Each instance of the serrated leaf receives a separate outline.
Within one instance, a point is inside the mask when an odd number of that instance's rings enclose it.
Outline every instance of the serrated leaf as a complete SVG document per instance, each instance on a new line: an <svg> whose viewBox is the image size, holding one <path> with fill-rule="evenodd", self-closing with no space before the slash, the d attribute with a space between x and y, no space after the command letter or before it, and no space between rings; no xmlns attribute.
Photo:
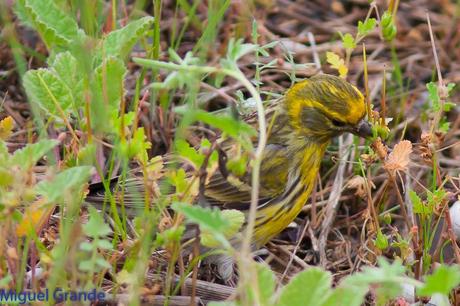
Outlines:
<svg viewBox="0 0 460 306"><path fill-rule="evenodd" d="M440 107L439 97L438 90L438 85L433 82L429 82L431 83L426 84L427 89L429 98L432 103L432 108L435 112L439 111Z"/></svg>
<svg viewBox="0 0 460 306"><path fill-rule="evenodd" d="M199 169L204 161L205 157L204 155L198 152L188 144L188 142L183 139L177 139L175 142L175 149L177 153L178 154L190 160L194 165L196 169Z"/></svg>
<svg viewBox="0 0 460 306"><path fill-rule="evenodd" d="M200 206L195 205L191 205L186 203L175 202L172 206L174 210L186 216L189 221L197 224L204 229L217 232L224 233L225 230L229 228L230 224L229 220L227 220L220 210L216 209L205 208Z"/></svg>
<svg viewBox="0 0 460 306"><path fill-rule="evenodd" d="M11 116L7 116L7 117L1 120L0 123L0 140L6 140L11 135L14 125L14 121L12 117Z"/></svg>
<svg viewBox="0 0 460 306"><path fill-rule="evenodd" d="M381 250L384 250L389 247L387 246L389 245L387 237L383 234L381 230L379 229L377 233L377 235L375 240L375 244L377 248Z"/></svg>
<svg viewBox="0 0 460 306"><path fill-rule="evenodd" d="M150 28L155 18L148 16L131 22L124 27L118 30L112 32L108 34L103 43L102 49L105 56L113 56L121 58L125 58L130 52L139 39L146 35L147 32Z"/></svg>
<svg viewBox="0 0 460 306"><path fill-rule="evenodd" d="M65 13L63 10L57 7L54 1L50 0L20 0L20 5L22 13L27 15L27 20L39 33L46 45L50 48L54 46L68 46L71 42L79 37L83 37L84 33L79 29L76 21Z"/></svg>
<svg viewBox="0 0 460 306"><path fill-rule="evenodd" d="M53 62L50 65L52 69L56 74L67 86L71 90L74 100L76 108L82 107L84 103L83 94L83 84L81 72L79 69L77 61L75 57L69 52L64 52L56 55Z"/></svg>
<svg viewBox="0 0 460 306"><path fill-rule="evenodd" d="M233 210L221 210L221 216L228 222L228 226L221 232L226 238L230 240L232 238L236 235L243 225L245 221L245 215L240 211L231 209ZM219 242L214 237L214 232L210 231L206 229L203 229L201 235L201 241L204 246L210 247L214 248L220 246Z"/></svg>
<svg viewBox="0 0 460 306"><path fill-rule="evenodd" d="M109 226L105 223L103 218L101 214L94 208L90 207L89 210L89 219L87 223L82 226L84 233L88 236L94 238L99 237L103 237L108 235L112 232Z"/></svg>
<svg viewBox="0 0 460 306"><path fill-rule="evenodd" d="M81 166L67 169L59 173L50 181L42 181L36 185L36 189L37 193L42 195L51 203L55 203L60 202L67 198L67 200L71 194L71 198L78 198L79 194L78 193L82 191L83 187L89 179L91 172L92 167L88 166Z"/></svg>
<svg viewBox="0 0 460 306"><path fill-rule="evenodd" d="M282 290L277 305L280 306L317 306L324 302L330 293L331 289L332 279L331 274L318 268L315 267L298 273Z"/></svg>
<svg viewBox="0 0 460 306"><path fill-rule="evenodd" d="M350 33L346 33L342 38L342 41L344 48L348 49L352 49L356 48L356 43L354 38Z"/></svg>
<svg viewBox="0 0 460 306"><path fill-rule="evenodd" d="M341 286L343 287L338 287L332 291L332 292L323 303L318 305L325 306L337 306L341 305L352 306L360 306L364 301L365 294L366 294L368 289L365 287L353 287Z"/></svg>
<svg viewBox="0 0 460 306"><path fill-rule="evenodd" d="M336 54L332 52L328 52L326 53L327 61L331 66L334 69L336 69L341 77L346 77L347 73L348 73L348 69L345 64L344 60L341 58Z"/></svg>
<svg viewBox="0 0 460 306"><path fill-rule="evenodd" d="M430 214L430 210L428 206L425 206L419 196L412 190L410 190L409 193L409 197L412 203L413 207L414 213L419 214L426 216Z"/></svg>
<svg viewBox="0 0 460 306"><path fill-rule="evenodd" d="M378 283L380 285L376 288L377 298L387 300L385 299L393 298L399 295L401 291L399 280L404 276L405 271L405 267L402 265L400 260L396 260L390 264L382 258L378 258L379 267L365 267L362 272L350 275L343 280L343 285L347 287L350 286L354 288L365 288Z"/></svg>
<svg viewBox="0 0 460 306"><path fill-rule="evenodd" d="M11 164L19 166L23 169L28 169L33 166L47 153L59 143L58 141L54 140L49 140L45 139L33 144L29 144L25 147L19 150L16 150L11 159Z"/></svg>
<svg viewBox="0 0 460 306"><path fill-rule="evenodd" d="M74 99L71 90L57 75L48 69L40 69L36 70L30 70L24 75L23 82L27 95L31 101L31 102L36 104L48 114L55 116L56 118L60 118L64 115L60 112L62 111L66 117L74 104Z"/></svg>
<svg viewBox="0 0 460 306"><path fill-rule="evenodd" d="M460 284L460 267L457 265L450 266L442 265L434 271L434 273L426 277L425 283L418 291L417 289L417 294L423 296L430 296L436 293L439 293L445 295L449 295L450 291L456 287Z"/></svg>
<svg viewBox="0 0 460 306"><path fill-rule="evenodd" d="M188 222L196 223L200 228L201 231L212 233L214 239L222 246L226 248L230 248L231 246L224 234L227 229L231 226L229 220L227 220L219 209L215 208L216 209L205 208L200 206L187 204L187 203L174 202L171 207L177 212L183 214Z"/></svg>
<svg viewBox="0 0 460 306"><path fill-rule="evenodd" d="M375 18L368 18L364 23L361 21L358 22L358 31L359 35L364 36L366 35L374 29L376 25L377 21Z"/></svg>
<svg viewBox="0 0 460 306"><path fill-rule="evenodd" d="M196 109L192 110L188 108L186 109L176 110L177 113L184 115L182 122L186 127L196 121L201 121L217 128L228 134L230 136L234 138L242 141L247 140L247 137L256 135L255 129L243 121L226 115L219 115L207 112L202 110ZM248 141L242 143L247 147L251 145Z"/></svg>

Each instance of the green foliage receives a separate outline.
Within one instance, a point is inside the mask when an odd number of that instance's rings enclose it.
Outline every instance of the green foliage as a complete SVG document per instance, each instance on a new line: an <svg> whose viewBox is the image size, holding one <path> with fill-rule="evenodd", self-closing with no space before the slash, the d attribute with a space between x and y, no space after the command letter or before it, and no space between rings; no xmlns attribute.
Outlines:
<svg viewBox="0 0 460 306"><path fill-rule="evenodd" d="M409 191L409 196L411 200L413 207L414 213L419 214L425 217L429 216L433 212L431 208L424 204L420 198L417 194L417 193L412 190Z"/></svg>
<svg viewBox="0 0 460 306"><path fill-rule="evenodd" d="M227 213L216 208L215 209L205 208L200 206L184 203L176 202L171 206L175 211L184 215L188 221L196 224L201 228L199 229L207 234L206 238L209 244L219 244L226 249L231 249L231 246L226 236L233 234L238 230L244 221L244 216L241 212L232 210ZM241 220L241 216L243 216L243 222Z"/></svg>
<svg viewBox="0 0 460 306"><path fill-rule="evenodd" d="M346 33L346 34L342 36L342 41L344 48L348 49L352 49L353 50L357 46L354 38L350 33Z"/></svg>
<svg viewBox="0 0 460 306"><path fill-rule="evenodd" d="M358 21L358 34L361 36L365 36L369 34L376 26L377 24L377 20L374 18L369 18L363 22L362 21Z"/></svg>
<svg viewBox="0 0 460 306"><path fill-rule="evenodd" d="M88 223L83 225L83 233L93 240L90 242L84 241L80 243L80 249L89 255L88 259L81 260L78 265L79 270L93 273L105 269L110 269L111 267L110 263L103 258L99 253L99 250L112 250L113 247L110 241L105 238L107 235L111 234L112 231L108 225L104 221L101 215L96 209L90 207L89 213L90 215Z"/></svg>
<svg viewBox="0 0 460 306"><path fill-rule="evenodd" d="M382 232L380 228L377 232L377 236L375 240L375 246L381 250L385 250L389 245L387 237Z"/></svg>
<svg viewBox="0 0 460 306"><path fill-rule="evenodd" d="M58 120L68 116L72 106L74 105L74 101L72 93L69 87L54 73L50 70L46 69L40 69L36 70L29 70L24 76L24 85L26 89L26 92L32 102L35 103L48 114L53 116Z"/></svg>
<svg viewBox="0 0 460 306"><path fill-rule="evenodd" d="M418 289L417 294L421 296L430 296L437 293L442 294L447 296L454 289L460 284L460 268L458 265L450 266L442 265L434 271L434 273L426 277L425 283L422 287Z"/></svg>
<svg viewBox="0 0 460 306"><path fill-rule="evenodd" d="M124 28L110 32L102 42L102 47L99 56L103 56L109 57L111 56L122 59L126 58L131 50L138 41L145 36L148 31L151 27L155 18L148 16L128 23Z"/></svg>
<svg viewBox="0 0 460 306"><path fill-rule="evenodd" d="M273 272L269 266L263 263L255 263L257 271L257 277L259 293L259 300L262 305L269 305L272 301L274 297L274 293L276 288L276 280L275 276Z"/></svg>
<svg viewBox="0 0 460 306"><path fill-rule="evenodd" d="M51 140L45 139L33 144L29 144L23 148L19 150L15 151L15 152L11 157L10 163L19 167L25 170L27 170L37 163L43 156L59 143L55 140Z"/></svg>
<svg viewBox="0 0 460 306"><path fill-rule="evenodd" d="M285 286L281 290L277 305L282 306L310 306L321 305L325 302L328 295L331 291L332 277L330 273L324 271L319 268L313 267L315 268L308 269L298 274Z"/></svg>
<svg viewBox="0 0 460 306"><path fill-rule="evenodd" d="M56 175L51 181L42 181L36 185L36 189L38 194L42 195L46 198L48 202L53 203L57 203L63 201L67 198L70 197L74 198L81 193L83 187L89 179L91 172L92 167L88 166L82 166L78 167L73 167L65 170Z"/></svg>
<svg viewBox="0 0 460 306"><path fill-rule="evenodd" d="M222 233L227 240L231 240L231 239L236 237L238 233L241 229L245 221L245 215L240 211L234 209L230 210L226 209L228 210L223 210L219 211L222 217L228 224L222 231ZM203 228L201 234L201 242L204 246L209 247L216 248L220 246L219 240L215 238L215 232L207 228Z"/></svg>
<svg viewBox="0 0 460 306"><path fill-rule="evenodd" d="M32 26L40 35L47 47L52 49L61 50L68 48L75 40L85 37L83 31L78 28L77 22L56 5L55 1L49 0L21 0L17 2L18 9L21 13L19 15L25 23Z"/></svg>
<svg viewBox="0 0 460 306"><path fill-rule="evenodd" d="M425 283L414 280L406 276L406 268L397 260L390 264L383 259L378 259L379 267L364 267L362 271L345 277L333 289L331 274L317 267L310 268L299 273L287 284L275 290L275 284L273 272L263 264L254 263L257 273L257 286L253 286L250 290L258 290L249 294L253 301L257 294L259 305L268 306L295 305L328 306L361 306L367 293L371 288L375 296L377 305L387 305L388 302L402 294L402 283L412 285L418 289L417 293L421 296L430 296L434 294L448 295L451 290L460 284L460 268L456 266L441 266L431 275L427 277ZM227 302L212 304L216 306L225 306ZM230 305L241 305L239 300Z"/></svg>
<svg viewBox="0 0 460 306"><path fill-rule="evenodd" d="M50 51L49 68L28 71L24 77L24 86L29 99L48 115L53 116L54 120L61 122L70 116L70 125L81 124L80 129L87 130L86 121L81 117L84 112L85 100L90 101L90 116L91 128L100 133L116 135L121 130L108 123L113 123L111 116L119 111L121 101L124 97L124 78L127 71L123 60L138 41L146 35L153 22L153 17L146 17L130 22L124 27L110 33L104 38L94 42L79 28L77 22L53 1L29 0L18 1L17 8L21 18L29 25L39 32ZM94 50L87 50L88 46L97 46ZM86 58L81 55L84 50Z"/></svg>
<svg viewBox="0 0 460 306"><path fill-rule="evenodd" d="M173 243L178 244L180 241L185 231L185 226L177 226L179 227L174 227L167 229L164 231L158 234L156 238L156 244L162 246L167 247L171 244Z"/></svg>
<svg viewBox="0 0 460 306"><path fill-rule="evenodd" d="M199 109L188 109L190 110L181 109L178 113L184 115L181 124L187 126L197 121L203 122L221 130L226 134L232 137L241 142L241 144L245 146L246 149L252 149L252 143L249 136L254 136L256 133L254 129L244 121L236 119L230 116L226 115L222 115L210 113Z"/></svg>
<svg viewBox="0 0 460 306"><path fill-rule="evenodd" d="M397 33L397 29L395 24L394 23L394 19L392 13L389 11L385 11L381 18L381 26L382 34L383 38L387 41L392 41L396 35Z"/></svg>

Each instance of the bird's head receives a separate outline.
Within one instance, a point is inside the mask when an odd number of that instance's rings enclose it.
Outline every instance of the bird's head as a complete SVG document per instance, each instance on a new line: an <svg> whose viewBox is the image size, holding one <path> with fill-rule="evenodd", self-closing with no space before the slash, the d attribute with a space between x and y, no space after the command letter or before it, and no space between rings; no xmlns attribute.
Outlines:
<svg viewBox="0 0 460 306"><path fill-rule="evenodd" d="M341 78L330 75L322 74L298 83L294 85L287 91L285 99L285 107L289 117L293 129L301 136L310 136L317 139L323 139L327 140L344 132L350 132L363 137L368 137L372 136L371 125L364 118L366 112L366 108L363 96L359 90L355 87Z"/></svg>

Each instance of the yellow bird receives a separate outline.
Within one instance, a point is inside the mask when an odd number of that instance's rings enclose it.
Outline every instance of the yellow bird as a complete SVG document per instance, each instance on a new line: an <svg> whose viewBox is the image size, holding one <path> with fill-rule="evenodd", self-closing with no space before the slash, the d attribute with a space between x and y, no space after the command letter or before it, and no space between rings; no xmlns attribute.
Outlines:
<svg viewBox="0 0 460 306"><path fill-rule="evenodd" d="M267 108L267 122L270 126L268 133L267 144L264 150L260 173L260 189L253 240L255 246L259 248L284 229L294 220L308 200L316 179L324 153L332 138L347 131L363 137L372 136L371 124L364 120L366 109L363 96L358 89L341 78L331 75L321 74L295 84L285 93L284 97L269 104ZM207 181L204 195L208 204L221 209L237 209L247 214L251 200L250 171L241 176L226 175L217 170ZM247 116L245 120L255 125L255 116ZM94 195L89 197L90 203L102 198ZM142 192L143 184L139 180L135 187Z"/></svg>

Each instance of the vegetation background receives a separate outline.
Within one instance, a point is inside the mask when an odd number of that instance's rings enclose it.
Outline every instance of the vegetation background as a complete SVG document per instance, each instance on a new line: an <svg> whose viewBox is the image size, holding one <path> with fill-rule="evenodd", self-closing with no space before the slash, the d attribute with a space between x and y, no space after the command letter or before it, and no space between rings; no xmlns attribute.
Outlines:
<svg viewBox="0 0 460 306"><path fill-rule="evenodd" d="M460 305L456 288L460 283L460 251L456 243L459 219L460 122L456 84L460 79L460 2L443 0L371 1L208 0L144 1L0 0L0 288L36 291L61 287L74 291L98 288L108 293L106 304L189 305L229 299L213 305L402 305L430 302L436 305ZM294 82L321 72L339 75L356 85L365 95L376 138L365 142L346 135L329 146L315 190L297 221L254 257L231 246L227 238L241 226L240 217L189 205L199 193L202 176L219 162L210 140L199 135L191 138L185 131L217 131L237 140L245 152L254 152L249 140L256 133L234 114L260 111L262 101L279 97ZM208 242L238 262L238 277L232 287L216 278L215 267L197 264L210 253L184 255L183 237L187 221L198 225ZM124 189L123 182L133 167L140 168L149 195L133 193L122 201L140 204L132 211L116 208L116 201ZM258 163L257 154L248 153L233 157L227 165L235 172ZM189 162L188 176L183 169L166 166L161 156L172 151ZM85 202L85 196L97 187L110 196L97 210ZM165 178L177 191L151 205Z"/></svg>

